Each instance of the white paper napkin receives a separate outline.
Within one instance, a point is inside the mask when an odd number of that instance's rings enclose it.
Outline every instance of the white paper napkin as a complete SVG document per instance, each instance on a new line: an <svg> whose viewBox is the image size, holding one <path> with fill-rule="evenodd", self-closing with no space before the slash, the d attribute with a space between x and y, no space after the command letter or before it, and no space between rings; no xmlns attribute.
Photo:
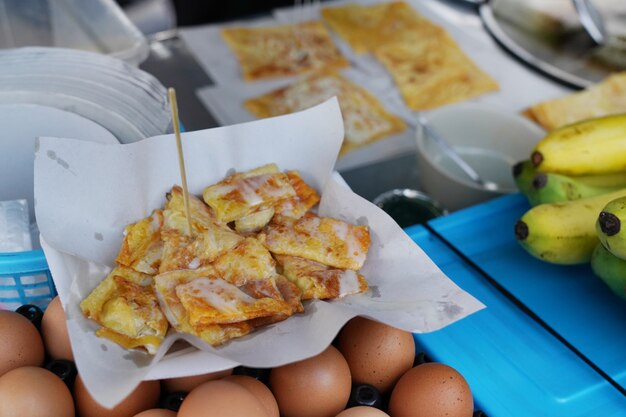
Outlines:
<svg viewBox="0 0 626 417"><path fill-rule="evenodd" d="M310 357L325 349L346 321L357 315L364 315L412 332L429 332L450 324L484 307L481 303L450 281L428 257L387 214L333 179L333 168L343 137L343 122L336 98L306 111L227 127L184 133L182 137L190 192L199 195L204 187L220 180L233 169L244 171L273 161L282 169L298 169L307 182L322 192L319 214L369 226L372 242L363 272L371 286L370 292L331 302L315 301L307 303L305 312L216 348L175 332L169 334L155 358L137 351L126 350L107 340L95 336L96 324L84 318L78 305L109 271L119 250L124 226L149 215L152 210L163 205L165 192L180 181L174 135L164 135L125 145L108 145L61 138L41 138L35 157L35 180L36 212L48 263L68 319L68 328L78 370L92 396L105 406L115 406L142 380L189 375L230 368L238 364L256 367L273 367ZM168 347L182 336L200 350L185 349L165 356Z"/></svg>

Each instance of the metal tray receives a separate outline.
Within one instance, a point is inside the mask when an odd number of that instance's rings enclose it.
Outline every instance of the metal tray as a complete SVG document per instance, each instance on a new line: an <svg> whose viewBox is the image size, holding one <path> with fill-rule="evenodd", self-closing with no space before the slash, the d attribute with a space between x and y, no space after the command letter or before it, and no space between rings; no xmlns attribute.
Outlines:
<svg viewBox="0 0 626 417"><path fill-rule="evenodd" d="M489 2L485 2L477 9L486 28L499 44L521 61L557 81L575 88L584 88L597 83L614 72L626 69L603 62L598 55L599 50L587 34L582 30L558 38L550 39L520 28L497 16L494 12Z"/></svg>

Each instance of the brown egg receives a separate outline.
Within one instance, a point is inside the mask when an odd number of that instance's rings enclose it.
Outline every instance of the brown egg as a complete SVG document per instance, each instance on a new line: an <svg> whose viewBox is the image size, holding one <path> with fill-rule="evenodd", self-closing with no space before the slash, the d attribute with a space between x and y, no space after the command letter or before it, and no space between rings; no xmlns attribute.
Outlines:
<svg viewBox="0 0 626 417"><path fill-rule="evenodd" d="M67 327L65 314L59 298L57 295L48 305L44 313L41 325L41 331L46 351L49 357L53 359L62 359L74 361L73 353L72 352Z"/></svg>
<svg viewBox="0 0 626 417"><path fill-rule="evenodd" d="M74 387L74 396L77 413L82 417L131 417L141 412L155 407L159 399L160 393L160 385L159 381L143 381L120 403L112 409L105 408L96 402L87 390L79 374L76 379Z"/></svg>
<svg viewBox="0 0 626 417"><path fill-rule="evenodd" d="M70 391L60 378L51 372L43 368L31 366L25 366L7 372L0 379L0 417L74 417L75 413L74 404Z"/></svg>
<svg viewBox="0 0 626 417"><path fill-rule="evenodd" d="M191 391L183 401L178 413L178 417L269 417L266 412L264 407L260 400L255 397L249 390L240 385L233 382L221 380L215 380L206 382Z"/></svg>
<svg viewBox="0 0 626 417"><path fill-rule="evenodd" d="M165 409L149 409L151 410L147 410L140 412L141 413L135 415L134 417L176 417L177 413L173 411Z"/></svg>
<svg viewBox="0 0 626 417"><path fill-rule="evenodd" d="M351 386L351 379L350 370L346 361L339 351L331 345L319 355L297 362L272 369L269 379L270 386L278 403L281 416L286 417L332 417L344 409L350 396Z"/></svg>
<svg viewBox="0 0 626 417"><path fill-rule="evenodd" d="M469 386L463 376L457 371L451 367L440 363L426 363L415 367L404 374L397 383L391 395L388 412L393 417L471 417L473 413L473 399Z"/></svg>
<svg viewBox="0 0 626 417"><path fill-rule="evenodd" d="M344 410L335 417L389 417L389 415L382 411L373 407L363 406L358 406L354 407Z"/></svg>
<svg viewBox="0 0 626 417"><path fill-rule="evenodd" d="M279 408L276 400L270 389L263 383L253 377L242 375L231 375L222 379L224 380L237 383L250 391L255 397L261 401L269 417L279 417Z"/></svg>
<svg viewBox="0 0 626 417"><path fill-rule="evenodd" d="M20 314L10 311L0 311L0 376L13 369L25 366L40 366L43 364L45 355L43 341L37 329L30 321Z"/></svg>
<svg viewBox="0 0 626 417"><path fill-rule="evenodd" d="M412 367L415 357L415 344L412 334L375 321L360 317L355 317L347 323L341 331L338 340L338 348L346 359L351 371L353 382L370 384L375 387L383 394L390 391L401 376Z"/></svg>
<svg viewBox="0 0 626 417"><path fill-rule="evenodd" d="M169 393L178 392L189 392L198 386L207 381L219 379L232 374L233 368L221 371L191 376L165 379L161 380L163 390Z"/></svg>

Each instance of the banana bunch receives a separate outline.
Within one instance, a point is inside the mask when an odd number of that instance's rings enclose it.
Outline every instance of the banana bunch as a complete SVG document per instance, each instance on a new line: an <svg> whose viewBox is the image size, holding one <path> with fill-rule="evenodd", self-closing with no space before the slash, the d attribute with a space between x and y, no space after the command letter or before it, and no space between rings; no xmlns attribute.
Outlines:
<svg viewBox="0 0 626 417"><path fill-rule="evenodd" d="M596 229L596 222L604 207L613 200L622 197L626 197L626 188L614 192L586 198L558 203L548 203L535 206L526 212L516 223L514 229L516 239L530 254L540 259L551 263L562 264L579 264L589 262L594 249L600 241Z"/></svg>
<svg viewBox="0 0 626 417"><path fill-rule="evenodd" d="M594 274L604 281L613 292L626 299L626 113L587 120L560 128L547 134L534 148L529 159L516 164L513 169L513 175L518 188L527 198L532 207L518 220L514 227L515 237L524 249L534 256L547 262L566 265L590 262Z"/></svg>

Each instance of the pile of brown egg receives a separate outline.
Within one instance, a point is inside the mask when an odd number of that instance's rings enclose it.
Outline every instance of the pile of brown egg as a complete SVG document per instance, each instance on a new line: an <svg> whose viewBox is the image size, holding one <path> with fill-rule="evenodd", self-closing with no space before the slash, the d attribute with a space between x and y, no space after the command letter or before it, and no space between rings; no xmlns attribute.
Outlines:
<svg viewBox="0 0 626 417"><path fill-rule="evenodd" d="M0 417L297 417L470 417L485 414L475 411L470 388L461 374L447 365L428 361L423 354L417 355L412 334L365 318L357 317L348 322L331 345L314 357L272 369L261 369L241 367L216 373L154 381L144 381L124 400L113 409L102 408L88 393L75 368L62 306L57 297L49 305L43 314L36 306L26 305L15 311L0 311Z"/></svg>

